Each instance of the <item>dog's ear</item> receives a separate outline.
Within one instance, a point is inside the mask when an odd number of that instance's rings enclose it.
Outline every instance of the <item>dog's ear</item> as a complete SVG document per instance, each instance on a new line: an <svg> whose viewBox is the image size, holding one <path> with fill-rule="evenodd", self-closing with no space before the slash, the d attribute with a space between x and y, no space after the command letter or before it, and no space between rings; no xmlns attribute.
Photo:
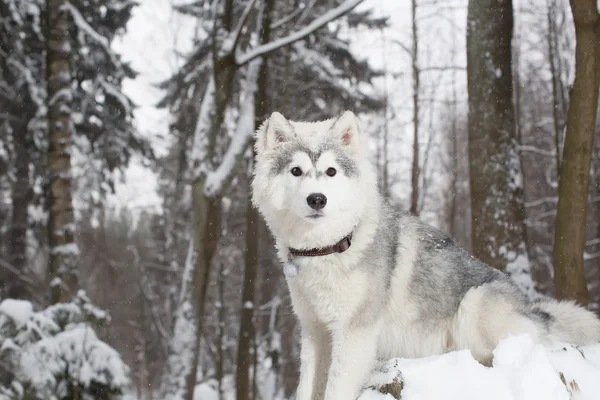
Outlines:
<svg viewBox="0 0 600 400"><path fill-rule="evenodd" d="M354 113L350 111L346 111L335 121L332 127L333 134L342 142L343 146L354 147L359 145L359 127L358 120Z"/></svg>
<svg viewBox="0 0 600 400"><path fill-rule="evenodd" d="M266 120L259 129L256 134L256 151L259 153L267 149L275 147L280 144L286 142L292 138L294 134L293 126L291 124L283 115L278 112L273 112L268 120Z"/></svg>

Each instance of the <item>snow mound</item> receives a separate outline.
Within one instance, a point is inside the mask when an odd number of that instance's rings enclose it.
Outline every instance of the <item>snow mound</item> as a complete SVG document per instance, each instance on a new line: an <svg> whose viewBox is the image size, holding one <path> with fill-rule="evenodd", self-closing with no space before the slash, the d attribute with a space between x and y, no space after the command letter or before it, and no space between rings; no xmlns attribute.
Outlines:
<svg viewBox="0 0 600 400"><path fill-rule="evenodd" d="M388 400L396 398L390 394L382 394L379 390L388 388L394 380L399 384L395 387L400 387L402 400L446 400L450 399L473 400L485 399L490 400L600 400L600 344L581 347L566 344L550 348L534 343L528 335L506 337L494 351L493 367L489 368L475 361L468 350L458 351L438 356L416 359L393 359L384 363L372 376L359 400Z"/></svg>
<svg viewBox="0 0 600 400"><path fill-rule="evenodd" d="M70 303L57 304L35 313L32 304L26 301L7 299L0 303L0 400L33 399L56 400L70 398L115 400L121 398L130 382L129 377L129 369L117 351L98 338L94 328L100 328L109 322L108 314L93 305L81 290Z"/></svg>
<svg viewBox="0 0 600 400"><path fill-rule="evenodd" d="M0 304L0 313L1 313L13 320L14 324L18 327L23 326L30 317L33 312L33 307L31 303L27 301L14 299L4 299Z"/></svg>

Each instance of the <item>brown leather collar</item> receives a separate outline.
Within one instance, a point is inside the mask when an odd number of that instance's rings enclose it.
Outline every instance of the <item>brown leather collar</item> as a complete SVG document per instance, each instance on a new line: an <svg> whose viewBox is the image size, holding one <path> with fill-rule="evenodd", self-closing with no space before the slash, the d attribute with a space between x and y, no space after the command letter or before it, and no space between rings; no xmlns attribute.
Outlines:
<svg viewBox="0 0 600 400"><path fill-rule="evenodd" d="M301 250L290 248L289 251L292 256L323 256L332 254L337 253L342 253L346 251L351 246L351 242L352 234L349 234L334 245L323 248L317 248L306 250Z"/></svg>

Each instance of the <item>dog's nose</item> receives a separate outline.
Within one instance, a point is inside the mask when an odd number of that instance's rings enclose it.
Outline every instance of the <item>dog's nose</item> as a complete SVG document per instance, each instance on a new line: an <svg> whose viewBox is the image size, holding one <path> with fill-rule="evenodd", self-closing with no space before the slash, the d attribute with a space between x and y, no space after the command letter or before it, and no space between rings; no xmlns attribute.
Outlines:
<svg viewBox="0 0 600 400"><path fill-rule="evenodd" d="M320 193L313 193L307 197L307 202L310 207L316 210L320 210L320 209L324 208L327 202L327 199L325 195Z"/></svg>

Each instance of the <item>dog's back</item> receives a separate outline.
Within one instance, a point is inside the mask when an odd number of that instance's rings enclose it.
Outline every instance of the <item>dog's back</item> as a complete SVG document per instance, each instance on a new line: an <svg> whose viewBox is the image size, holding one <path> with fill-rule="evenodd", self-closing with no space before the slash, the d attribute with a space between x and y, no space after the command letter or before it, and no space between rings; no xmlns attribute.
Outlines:
<svg viewBox="0 0 600 400"><path fill-rule="evenodd" d="M522 293L507 275L484 264L467 251L455 245L446 235L409 215L399 217L400 230L398 247L399 259L395 269L387 316L390 322L384 325L394 328L384 329L380 349L382 355L422 356L436 354L452 350L469 349L479 361L489 362L496 344L509 334L528 333L535 341L547 344L558 341L562 341L580 345L600 342L600 321L593 313L570 302L558 302L554 300L532 302ZM409 266L402 258L412 260Z"/></svg>

